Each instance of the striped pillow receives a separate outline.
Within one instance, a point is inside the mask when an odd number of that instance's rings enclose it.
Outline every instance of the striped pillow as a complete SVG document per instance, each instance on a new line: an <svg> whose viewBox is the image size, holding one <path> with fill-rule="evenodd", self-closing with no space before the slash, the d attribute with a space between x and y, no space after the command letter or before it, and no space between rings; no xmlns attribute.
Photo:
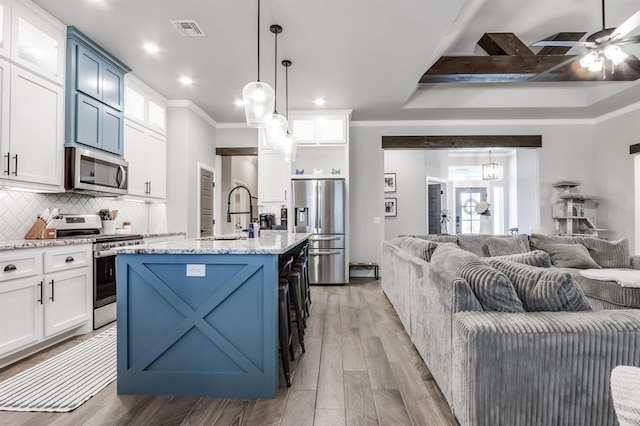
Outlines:
<svg viewBox="0 0 640 426"><path fill-rule="evenodd" d="M611 242L596 238L584 238L582 244L588 249L589 253L595 262L602 268L630 268L630 253L628 240L624 238L620 240Z"/></svg>
<svg viewBox="0 0 640 426"><path fill-rule="evenodd" d="M402 234L397 237L410 237L417 238L425 240L440 242L457 243L457 235L430 234L422 235L402 235Z"/></svg>
<svg viewBox="0 0 640 426"><path fill-rule="evenodd" d="M586 247L581 244L547 244L545 247L545 251L550 255L552 264L557 267L573 268L580 269L599 269L601 268L591 257Z"/></svg>
<svg viewBox="0 0 640 426"><path fill-rule="evenodd" d="M516 236L503 238L489 238L487 242L488 250L490 256L500 256L523 253L526 253L530 251L528 235L520 235Z"/></svg>
<svg viewBox="0 0 640 426"><path fill-rule="evenodd" d="M433 252L438 244L437 242L423 239L406 236L407 237L398 237L388 242L395 245L415 256L428 262L430 259Z"/></svg>
<svg viewBox="0 0 640 426"><path fill-rule="evenodd" d="M522 253L502 256L495 256L491 258L493 259L508 260L514 262L528 265L533 266L547 268L552 266L551 259L549 254L541 250L535 250L526 253Z"/></svg>
<svg viewBox="0 0 640 426"><path fill-rule="evenodd" d="M529 238L531 250L542 250L546 251L546 245L553 244L578 244L582 242L583 237L563 236L552 236L540 234L531 234Z"/></svg>
<svg viewBox="0 0 640 426"><path fill-rule="evenodd" d="M523 304L519 299L512 284L504 274L494 268L472 253L466 251L451 243L441 243L435 250L431 258L431 264L445 270L466 280L485 311L516 312L524 312Z"/></svg>
<svg viewBox="0 0 640 426"><path fill-rule="evenodd" d="M510 261L502 258L495 257L487 260L491 265L502 272L511 280L520 299L523 303L525 310L529 312L538 311L552 312L559 311L581 311L592 310L582 290L570 273L553 268L540 268Z"/></svg>

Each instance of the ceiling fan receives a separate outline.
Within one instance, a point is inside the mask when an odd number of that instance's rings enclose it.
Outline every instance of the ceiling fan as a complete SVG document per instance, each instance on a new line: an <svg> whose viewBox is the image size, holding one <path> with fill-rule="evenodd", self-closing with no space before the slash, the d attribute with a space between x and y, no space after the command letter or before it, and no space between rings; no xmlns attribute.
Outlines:
<svg viewBox="0 0 640 426"><path fill-rule="evenodd" d="M579 60L580 65L592 72L597 72L603 70L605 59L610 60L615 67L623 62L629 55L620 47L624 45L640 43L640 35L626 37L628 34L640 25L640 10L635 13L616 28L605 28L605 0L602 0L602 30L591 35L584 41L542 40L532 44L532 46L541 47L545 46L554 47L576 47L588 49L588 54L573 60Z"/></svg>

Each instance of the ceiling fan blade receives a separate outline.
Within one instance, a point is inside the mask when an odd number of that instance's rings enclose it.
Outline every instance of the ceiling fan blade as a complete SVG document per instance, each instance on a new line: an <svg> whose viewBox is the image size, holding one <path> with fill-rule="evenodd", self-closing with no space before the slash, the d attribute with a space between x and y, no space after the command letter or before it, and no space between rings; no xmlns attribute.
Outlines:
<svg viewBox="0 0 640 426"><path fill-rule="evenodd" d="M563 67L568 65L573 62L581 59L581 56L570 56L568 59L532 77L527 81L545 81L551 73Z"/></svg>
<svg viewBox="0 0 640 426"><path fill-rule="evenodd" d="M636 36L632 36L619 40L618 40L614 43L617 45L632 44L636 43L640 43L640 35L634 35Z"/></svg>
<svg viewBox="0 0 640 426"><path fill-rule="evenodd" d="M640 25L640 10L639 10L619 26L616 29L610 36L609 38L614 40L619 39L623 37L632 31Z"/></svg>
<svg viewBox="0 0 640 426"><path fill-rule="evenodd" d="M545 47L549 46L550 47L595 47L596 43L591 42L579 41L574 41L552 40L541 40L534 43L530 46L539 47Z"/></svg>

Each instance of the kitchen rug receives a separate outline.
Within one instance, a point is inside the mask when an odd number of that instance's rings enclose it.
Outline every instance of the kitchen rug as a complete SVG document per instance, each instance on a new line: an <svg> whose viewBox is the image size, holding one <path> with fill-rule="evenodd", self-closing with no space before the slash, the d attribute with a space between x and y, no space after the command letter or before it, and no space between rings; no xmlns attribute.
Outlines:
<svg viewBox="0 0 640 426"><path fill-rule="evenodd" d="M0 411L19 411L68 412L74 410L109 384L116 379L116 326L93 337L88 340L5 381L0 384Z"/></svg>

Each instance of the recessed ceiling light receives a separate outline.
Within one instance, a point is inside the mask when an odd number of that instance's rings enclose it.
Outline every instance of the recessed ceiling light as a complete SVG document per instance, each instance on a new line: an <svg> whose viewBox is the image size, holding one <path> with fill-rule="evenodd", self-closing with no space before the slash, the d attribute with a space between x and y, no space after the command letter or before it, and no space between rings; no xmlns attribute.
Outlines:
<svg viewBox="0 0 640 426"><path fill-rule="evenodd" d="M238 99L234 101L235 106L240 107L242 107L244 104L243 100L239 99Z"/></svg>
<svg viewBox="0 0 640 426"><path fill-rule="evenodd" d="M314 101L315 105L317 106L321 106L325 105L326 102L325 99L321 98L316 98Z"/></svg>
<svg viewBox="0 0 640 426"><path fill-rule="evenodd" d="M179 82L184 85L192 85L193 83L193 79L187 76L183 76L179 78Z"/></svg>
<svg viewBox="0 0 640 426"><path fill-rule="evenodd" d="M148 53L155 54L159 53L160 49L158 45L151 43L145 43L143 47Z"/></svg>

